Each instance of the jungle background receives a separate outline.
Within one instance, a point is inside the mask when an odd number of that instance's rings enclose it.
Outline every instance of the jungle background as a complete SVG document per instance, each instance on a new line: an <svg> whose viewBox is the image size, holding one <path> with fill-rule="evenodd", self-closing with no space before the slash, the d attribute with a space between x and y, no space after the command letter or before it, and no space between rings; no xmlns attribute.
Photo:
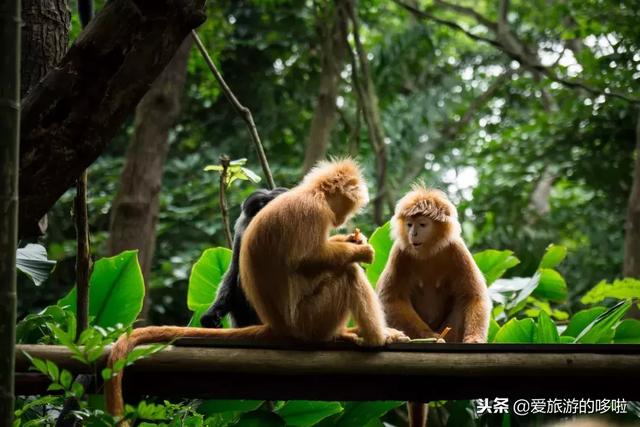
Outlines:
<svg viewBox="0 0 640 427"><path fill-rule="evenodd" d="M418 180L445 191L458 208L464 239L502 298L503 308L494 311L493 334L517 316L530 320L532 340L549 319L560 327L551 339L558 340L577 313L589 311L588 321L568 335L574 338L597 316L615 311L615 321L602 336L581 342L640 342L640 322L629 318L623 332L619 327L623 315L634 317L632 299L640 297L640 248L640 124L638 106L640 99L640 6L632 1L599 0L469 1L355 0L314 1L257 0L208 2L207 20L197 31L236 97L252 111L276 185L293 187L315 162L328 156L353 156L365 169L372 201L348 227L358 226L381 249L387 244L388 228L381 228L392 215L395 202ZM266 183L246 126L228 101L189 37L102 155L88 169L88 213L92 260L135 249L147 292L138 323L187 325L195 312L187 297L193 267L207 249L228 246L221 214L219 175L206 166L220 164L220 156L247 160L245 167L263 177L260 183L238 178L225 189L230 219L238 217L242 200ZM57 265L48 278L37 285L26 276L19 276L19 320L55 304L74 287L76 238L72 213L76 189L68 190L48 213L45 236L20 241L22 247L38 241ZM63 0L23 1L23 97L81 34L75 2ZM392 414L389 423L401 423L401 416ZM377 273L373 267L367 271L374 284ZM386 259L376 254L378 265ZM96 1L97 12L105 5Z"/></svg>

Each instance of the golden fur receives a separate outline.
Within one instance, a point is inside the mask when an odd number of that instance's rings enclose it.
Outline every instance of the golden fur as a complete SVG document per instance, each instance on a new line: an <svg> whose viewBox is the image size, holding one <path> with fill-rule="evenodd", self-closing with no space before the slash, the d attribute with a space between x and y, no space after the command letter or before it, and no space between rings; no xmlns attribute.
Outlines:
<svg viewBox="0 0 640 427"><path fill-rule="evenodd" d="M116 361L124 358L135 346L146 343L165 342L181 337L266 338L288 338L323 341L341 339L377 346L388 342L408 339L401 332L385 327L383 310L362 269L357 262L372 262L373 248L367 244L351 243L352 236L329 236L330 231L344 222L367 202L368 197L365 184L358 166L353 160L344 159L319 164L303 180L301 184L273 200L256 215L246 230L240 252L240 266L241 282L248 299L264 324L236 329L214 329L162 326L137 329L129 336L121 336L111 351L107 366L113 367ZM121 372L106 383L105 392L109 412L120 417L124 413ZM349 315L353 316L358 326L354 331L345 329Z"/></svg>
<svg viewBox="0 0 640 427"><path fill-rule="evenodd" d="M451 342L486 342L489 322L490 302L484 278L460 236L460 228L455 207L442 192L418 185L398 202L392 222L394 242L389 259L378 283L378 291L389 325L403 331L412 338L432 338L448 325L451 329L445 340ZM423 246L414 247L409 241L406 229L407 220L421 216L429 219L428 239Z"/></svg>

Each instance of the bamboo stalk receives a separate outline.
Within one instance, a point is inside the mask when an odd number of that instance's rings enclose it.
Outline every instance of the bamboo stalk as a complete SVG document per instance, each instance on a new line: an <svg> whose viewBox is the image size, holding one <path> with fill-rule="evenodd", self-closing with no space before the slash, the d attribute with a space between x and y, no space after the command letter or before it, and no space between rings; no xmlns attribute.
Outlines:
<svg viewBox="0 0 640 427"><path fill-rule="evenodd" d="M20 109L20 21L21 9L19 0L7 0L0 3L0 78L0 302L0 369L0 426L10 426L13 422L14 400L14 365L16 310L17 299L16 288L16 265L18 198L18 184Z"/></svg>

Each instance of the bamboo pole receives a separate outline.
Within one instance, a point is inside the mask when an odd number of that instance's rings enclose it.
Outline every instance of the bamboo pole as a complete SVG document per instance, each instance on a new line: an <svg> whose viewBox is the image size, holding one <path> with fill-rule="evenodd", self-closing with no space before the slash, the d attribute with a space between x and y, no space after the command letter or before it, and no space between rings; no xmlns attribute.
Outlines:
<svg viewBox="0 0 640 427"><path fill-rule="evenodd" d="M0 369L0 425L7 426L12 425L14 406L14 366L16 307L17 300L16 289L16 258L17 236L18 196L19 134L20 122L20 0L7 0L0 3L0 78L0 302Z"/></svg>

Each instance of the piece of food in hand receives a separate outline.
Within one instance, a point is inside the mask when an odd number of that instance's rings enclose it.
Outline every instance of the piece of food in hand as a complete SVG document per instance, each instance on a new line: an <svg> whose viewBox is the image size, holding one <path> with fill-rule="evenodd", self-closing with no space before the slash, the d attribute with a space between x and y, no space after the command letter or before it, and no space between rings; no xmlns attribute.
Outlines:
<svg viewBox="0 0 640 427"><path fill-rule="evenodd" d="M367 243L367 239L366 238L361 232L359 228L355 228L354 233L350 234L347 240L349 242L359 244L363 244Z"/></svg>
<svg viewBox="0 0 640 427"><path fill-rule="evenodd" d="M451 328L451 327L448 326L443 329L443 330L439 335L438 337L441 339L445 339L443 338L450 332Z"/></svg>

